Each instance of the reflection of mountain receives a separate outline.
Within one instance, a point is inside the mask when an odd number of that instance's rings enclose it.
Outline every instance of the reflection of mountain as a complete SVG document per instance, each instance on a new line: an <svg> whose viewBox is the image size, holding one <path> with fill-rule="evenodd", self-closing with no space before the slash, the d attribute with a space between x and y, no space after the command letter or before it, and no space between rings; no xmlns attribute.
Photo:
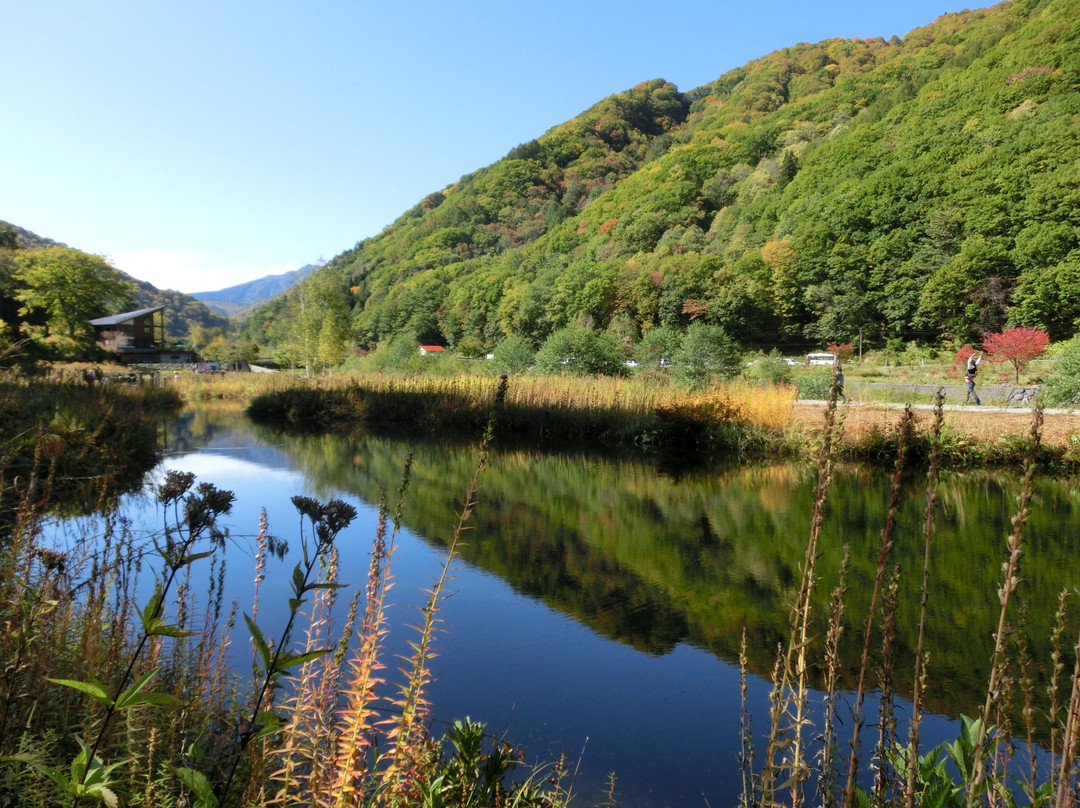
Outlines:
<svg viewBox="0 0 1080 808"><path fill-rule="evenodd" d="M751 667L762 674L771 668L777 644L785 635L812 513L814 469L792 466L754 467L683 476L677 481L639 463L595 460L584 456L497 452L484 475L464 557L502 577L514 587L576 617L598 631L652 653L665 653L681 640L706 648L729 661L736 660L742 630L747 632ZM931 704L941 712L971 711L982 698L997 615L997 578L1015 493L1013 484L988 475L949 476L940 484L930 603ZM404 519L411 530L436 542L447 535L477 460L472 450L367 437L272 437L305 470L315 489L352 492L369 501L377 500L380 487L395 492L408 451L416 456ZM849 469L836 474L829 498L817 567L820 582L814 609L818 636L823 635L829 591L837 581L843 545L851 547L844 665L855 668L888 498L888 480L877 470ZM1027 600L1033 656L1041 663L1050 659L1047 639L1059 589L1080 582L1080 563L1074 546L1080 515L1075 498L1052 480L1038 482L1038 509L1032 514L1021 595ZM910 677L922 562L923 481L914 479L906 488L896 530L894 559L904 572L895 653L898 680Z"/></svg>

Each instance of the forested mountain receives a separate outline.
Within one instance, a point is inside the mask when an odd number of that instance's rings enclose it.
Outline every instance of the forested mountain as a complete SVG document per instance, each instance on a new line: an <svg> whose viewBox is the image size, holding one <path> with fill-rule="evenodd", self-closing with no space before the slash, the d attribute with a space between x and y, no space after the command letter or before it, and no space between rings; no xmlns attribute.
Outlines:
<svg viewBox="0 0 1080 808"><path fill-rule="evenodd" d="M249 282L214 291L192 293L192 297L204 303L208 308L223 315L230 316L263 303L290 289L312 272L316 267L310 264L292 271L268 276Z"/></svg>
<svg viewBox="0 0 1080 808"><path fill-rule="evenodd" d="M694 318L721 325L742 344L808 346L863 337L870 345L890 339L969 340L1012 323L1047 327L1055 339L1072 335L1080 317L1080 0L1015 0L988 9L949 14L899 39L832 40L775 51L686 94L659 78L613 96L415 205L380 234L335 257L325 268L350 289L353 326L359 342L381 341L403 332L475 350L516 332L538 342L565 324L586 324L634 338L661 324L684 327ZM282 340L283 299L249 319L246 333L269 344Z"/></svg>
<svg viewBox="0 0 1080 808"><path fill-rule="evenodd" d="M52 246L67 246L61 243L39 235L19 226L0 220L0 227L5 226L14 232L17 246L23 249L35 249Z"/></svg>
<svg viewBox="0 0 1080 808"><path fill-rule="evenodd" d="M227 318L213 311L189 295L173 291L161 291L151 284L137 279L119 270L114 270L117 277L128 283L131 289L131 297L123 304L131 310L162 305L166 306L165 319L166 337L171 340L180 341L186 337L192 325L198 325L208 330L219 329L226 334L230 326ZM19 250L29 250L67 246L51 239L43 237L16 225L0 221L0 231L14 234L14 245L0 244L0 316L13 330L19 327L18 303L14 299L19 284L11 275L12 268L4 255L5 248L13 247ZM98 311L95 316L119 313L119 311Z"/></svg>

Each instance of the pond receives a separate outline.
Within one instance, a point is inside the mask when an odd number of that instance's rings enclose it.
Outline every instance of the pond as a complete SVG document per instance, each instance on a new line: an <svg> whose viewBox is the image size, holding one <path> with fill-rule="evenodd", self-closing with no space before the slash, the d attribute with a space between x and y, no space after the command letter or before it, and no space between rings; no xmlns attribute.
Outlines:
<svg viewBox="0 0 1080 808"><path fill-rule="evenodd" d="M602 803L611 772L620 806L732 806L740 792L740 640L746 631L749 713L757 736L767 726L768 674L788 623L811 519L817 470L804 463L674 471L638 460L495 449L481 478L478 501L442 612L430 699L437 720L471 717L525 750L529 763L567 756L581 804ZM287 436L254 426L240 412L189 410L168 428L168 454L154 476L177 468L237 494L230 524L226 592L240 611L251 611L254 541L263 507L273 533L295 544L301 522L289 499L294 495L344 499L360 509L360 517L339 538L344 583L364 582L382 488L394 504L406 457L415 456L392 568L392 634L387 659L407 654L422 594L438 571L477 460L475 447L379 437ZM957 716L981 710L998 610L998 575L1019 483L1007 474L945 474L940 483L930 593L928 721L922 733L927 744L957 737ZM877 469L840 468L831 486L822 533L815 632L823 635L830 589L836 584L845 544L851 552L842 671L845 689L853 687L889 492L889 476ZM1080 583L1080 498L1070 481L1038 481L1020 594L1027 603L1033 657L1048 661L1050 625L1059 590ZM925 478L905 480L893 558L903 573L894 652L898 693L910 693L922 564ZM260 591L260 624L272 635L275 609L283 616L293 561L271 565ZM156 530L162 519L151 495L131 496L123 507L135 530ZM251 670L246 642L233 644L237 670Z"/></svg>

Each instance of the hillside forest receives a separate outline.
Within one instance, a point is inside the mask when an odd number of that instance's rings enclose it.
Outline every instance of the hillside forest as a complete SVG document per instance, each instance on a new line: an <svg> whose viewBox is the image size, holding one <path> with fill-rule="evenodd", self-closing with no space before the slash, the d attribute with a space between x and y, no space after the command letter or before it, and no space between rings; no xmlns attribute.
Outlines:
<svg viewBox="0 0 1080 808"><path fill-rule="evenodd" d="M301 283L236 322L238 339L257 342L265 353L302 364L338 364L348 356L391 344L439 343L464 356L481 356L512 340L536 350L567 329L601 335L626 347L665 341L704 326L741 346L798 353L852 340L871 347L901 342L966 344L1011 325L1045 329L1054 341L1071 338L1080 326L1080 0L1014 0L986 9L949 14L898 39L831 39L776 51L686 93L663 79L648 80L511 149L504 158L424 197L383 231L338 254Z"/></svg>
<svg viewBox="0 0 1080 808"><path fill-rule="evenodd" d="M1076 0L1016 0L987 9L946 15L900 39L835 40L799 45L767 55L686 94L660 78L608 98L489 165L426 197L379 234L336 256L321 270L347 290L353 336L364 347L403 335L479 355L513 334L537 346L567 325L601 329L633 341L662 326L685 330L695 320L718 326L743 345L813 349L829 342L970 341L1013 324L1045 328L1055 341L1075 334L1080 314L1080 3ZM285 342L291 298L283 296L248 319L244 333L266 346Z"/></svg>

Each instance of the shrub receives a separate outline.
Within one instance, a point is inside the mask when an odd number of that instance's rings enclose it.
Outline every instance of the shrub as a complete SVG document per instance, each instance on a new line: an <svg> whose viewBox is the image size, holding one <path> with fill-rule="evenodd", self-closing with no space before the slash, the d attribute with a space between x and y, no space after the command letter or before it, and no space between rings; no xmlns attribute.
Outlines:
<svg viewBox="0 0 1080 808"><path fill-rule="evenodd" d="M668 325L664 325L645 332L638 347L635 355L638 362L642 365L657 368L661 367L661 360L670 360L678 351L682 341L682 336L678 329Z"/></svg>
<svg viewBox="0 0 1080 808"><path fill-rule="evenodd" d="M492 369L497 373L504 373L514 375L521 374L527 371L535 359L536 351L528 338L520 334L511 334L498 343L493 352Z"/></svg>
<svg viewBox="0 0 1080 808"><path fill-rule="evenodd" d="M1080 405L1080 335L1062 344L1058 351L1058 358L1051 372L1047 374L1039 394L1048 405L1063 407L1075 407Z"/></svg>
<svg viewBox="0 0 1080 808"><path fill-rule="evenodd" d="M580 375L598 375L617 376L626 375L627 371L623 358L621 342L611 334L574 326L570 326L557 331L550 336L536 355L536 369L544 373L570 373Z"/></svg>
<svg viewBox="0 0 1080 808"><path fill-rule="evenodd" d="M709 325L696 320L687 330L680 347L674 359L675 363L674 374L678 381L696 387L701 386L711 379L718 378L732 378L739 373L741 362L741 353L737 345L720 326Z"/></svg>
<svg viewBox="0 0 1080 808"><path fill-rule="evenodd" d="M792 376L792 368L780 355L778 351L775 349L767 355L759 359L747 368L745 375L751 381L768 384L777 384L789 382Z"/></svg>
<svg viewBox="0 0 1080 808"><path fill-rule="evenodd" d="M829 368L818 368L810 371L800 377L797 381L800 399L815 400L827 400L830 396L833 380L833 370Z"/></svg>

